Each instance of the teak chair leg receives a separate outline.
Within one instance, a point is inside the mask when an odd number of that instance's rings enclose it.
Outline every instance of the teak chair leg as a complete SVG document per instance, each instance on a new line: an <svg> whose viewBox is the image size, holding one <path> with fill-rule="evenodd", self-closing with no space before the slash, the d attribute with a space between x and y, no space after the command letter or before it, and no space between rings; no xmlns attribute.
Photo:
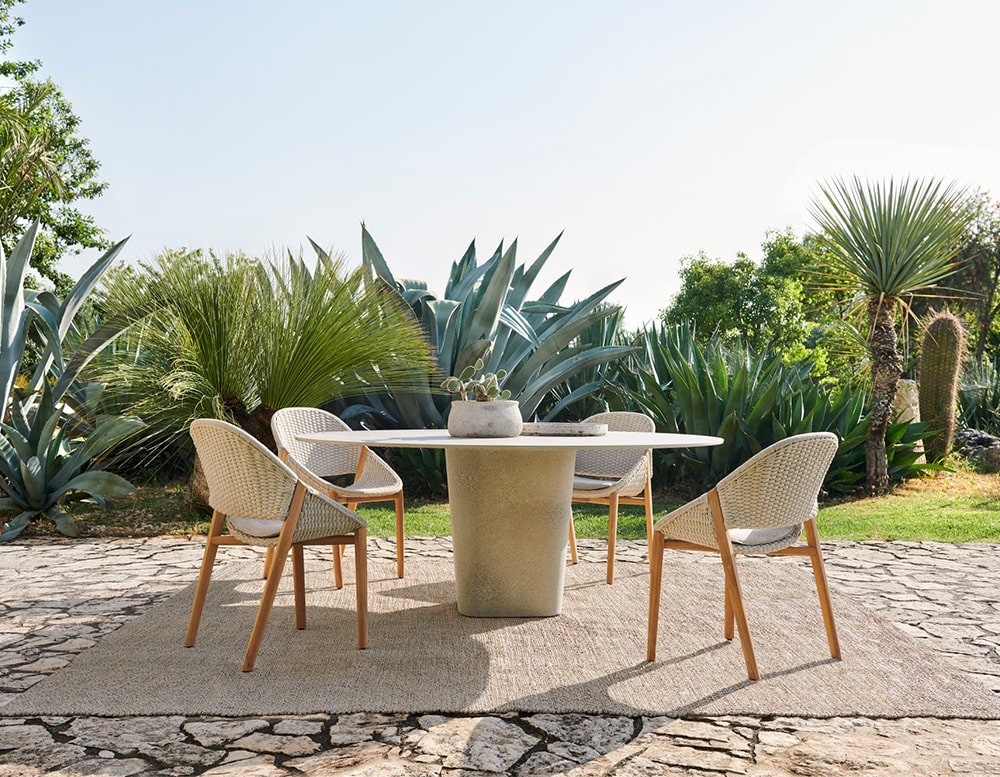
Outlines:
<svg viewBox="0 0 1000 777"><path fill-rule="evenodd" d="M571 512L569 525L568 538L570 552L571 562L574 565L578 563L578 559L575 532L575 521Z"/></svg>
<svg viewBox="0 0 1000 777"><path fill-rule="evenodd" d="M289 548L279 545L275 555L275 563L267 580L255 620L241 670L249 673L254 667L256 659L264 634L269 616L282 574L282 570Z"/></svg>
<svg viewBox="0 0 1000 777"><path fill-rule="evenodd" d="M292 546L292 542L306 493L306 487L299 482L295 489L288 515L281 531L275 552L273 566L266 582L242 666L241 671L248 672L253 669L260 647L288 553Z"/></svg>
<svg viewBox="0 0 1000 777"><path fill-rule="evenodd" d="M726 527L717 490L713 488L708 494L710 510L722 561L726 582L727 599L731 604L749 676L753 680L758 680L760 676L755 657L742 597L742 593L736 567L734 555Z"/></svg>
<svg viewBox="0 0 1000 777"><path fill-rule="evenodd" d="M368 645L368 604L367 545L367 534L365 528L359 528L355 534L355 565L356 589L356 600L358 635L358 649L366 649Z"/></svg>
<svg viewBox="0 0 1000 777"><path fill-rule="evenodd" d="M401 492L394 497L395 507L395 515L396 549L397 577L401 579L404 577L404 512L403 493Z"/></svg>
<svg viewBox="0 0 1000 777"><path fill-rule="evenodd" d="M266 551L264 567L263 568L262 578L266 580L270 572L271 567L273 563L274 549L273 547L268 547Z"/></svg>
<svg viewBox="0 0 1000 777"><path fill-rule="evenodd" d="M342 546L334 545L332 548L333 561L334 567L335 587L340 590L343 586L342 561Z"/></svg>
<svg viewBox="0 0 1000 777"><path fill-rule="evenodd" d="M294 544L292 548L293 564L293 577L296 629L306 629L305 584L303 546Z"/></svg>
<svg viewBox="0 0 1000 777"><path fill-rule="evenodd" d="M841 651L835 623L829 587L825 571L825 567L821 552L815 518L805 521L804 526L807 544L811 551L810 557L830 650L831 657L835 659L841 659Z"/></svg>
<svg viewBox="0 0 1000 777"><path fill-rule="evenodd" d="M184 644L186 648L194 646L207 593L209 582L217 553L218 545L213 541L220 535L225 516L217 511L213 511L212 519L197 583L196 590Z"/></svg>
<svg viewBox="0 0 1000 777"><path fill-rule="evenodd" d="M609 513L607 574L606 580L609 585L613 583L617 528L619 498L617 492L610 494L609 501Z"/></svg>
<svg viewBox="0 0 1000 777"><path fill-rule="evenodd" d="M730 641L735 637L735 613L731 601L731 593L728 578L727 576L725 580L724 603L724 617L725 621L724 628L724 638Z"/></svg>
<svg viewBox="0 0 1000 777"><path fill-rule="evenodd" d="M646 485L644 492L644 502L646 522L647 547L647 551L652 547L653 541L653 529L654 519L653 504L651 488L651 483L648 479Z"/></svg>
<svg viewBox="0 0 1000 777"><path fill-rule="evenodd" d="M651 662L655 661L658 629L658 622L662 582L662 573L664 549L664 538L661 533L656 532L649 550L650 568L650 587L647 644L647 661Z"/></svg>

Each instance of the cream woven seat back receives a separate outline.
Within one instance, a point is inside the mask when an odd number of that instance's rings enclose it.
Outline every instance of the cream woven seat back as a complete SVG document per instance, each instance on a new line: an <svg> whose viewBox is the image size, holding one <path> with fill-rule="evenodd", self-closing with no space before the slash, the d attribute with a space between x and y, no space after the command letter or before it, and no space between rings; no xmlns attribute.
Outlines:
<svg viewBox="0 0 1000 777"><path fill-rule="evenodd" d="M647 542L652 538L651 451L639 449L584 449L577 452L572 497L574 502L603 504L609 507L607 583L612 584L614 577L614 558L619 504L643 504L646 510ZM656 430L652 419L642 414L622 411L610 411L596 414L584 419L584 423L607 424L609 431L650 433ZM572 563L577 563L575 527L571 518L569 540Z"/></svg>
<svg viewBox="0 0 1000 777"><path fill-rule="evenodd" d="M650 555L651 567L650 612L647 658L654 661L664 549L719 551L722 560L726 586L725 615L725 637L732 640L734 623L738 628L750 679L759 679L735 562L737 553L758 553L806 556L811 561L832 657L839 658L840 652L815 520L818 511L817 498L824 479L838 447L838 437L826 431L793 436L780 441L761 451L721 480L715 488L671 512L656 523ZM805 527L806 546L795 545Z"/></svg>
<svg viewBox="0 0 1000 777"><path fill-rule="evenodd" d="M364 446L347 444L320 444L300 441L298 436L326 432L351 432L350 427L335 415L321 409L304 407L279 408L272 418L271 425L280 456L308 486L353 509L360 503L392 501L395 507L396 527L397 576L404 577L403 484L396 472L380 457ZM340 581L339 557L335 557L335 573ZM330 479L346 476L350 483L338 483Z"/></svg>
<svg viewBox="0 0 1000 777"><path fill-rule="evenodd" d="M285 452L294 470L304 469L307 477L315 477L323 481L314 486L328 489L345 498L337 501L347 501L351 497L367 497L382 496L387 500L402 489L402 480L383 459L361 445L322 445L299 441L296 436L324 432L350 432L350 427L335 415L319 408L291 407L278 410L272 418L272 429L280 453ZM344 475L356 476L353 484L339 485L322 479ZM361 460L364 453L363 467Z"/></svg>
<svg viewBox="0 0 1000 777"><path fill-rule="evenodd" d="M817 497L838 445L836 435L820 432L789 437L774 444L757 454L719 481L716 487L726 526L737 552L767 552L791 545L798 539L802 523L818 514ZM671 539L686 540L714 549L718 546L711 518L708 492L675 510L656 523L655 529ZM749 530L749 539L775 537L769 543L739 542L735 538L747 538L740 530Z"/></svg>
<svg viewBox="0 0 1000 777"><path fill-rule="evenodd" d="M305 628L304 573L302 550L304 544L354 545L356 553L357 615L359 648L367 647L367 565L365 521L346 507L308 488L293 471L258 441L241 429L225 422L211 419L200 419L192 422L190 432L206 477L213 515L197 586L185 643L189 647L194 645L217 551L220 545L242 544L267 547L273 558L242 668L245 672L253 668L288 553L292 553L294 571L296 628ZM228 526L229 535L222 534L224 524Z"/></svg>

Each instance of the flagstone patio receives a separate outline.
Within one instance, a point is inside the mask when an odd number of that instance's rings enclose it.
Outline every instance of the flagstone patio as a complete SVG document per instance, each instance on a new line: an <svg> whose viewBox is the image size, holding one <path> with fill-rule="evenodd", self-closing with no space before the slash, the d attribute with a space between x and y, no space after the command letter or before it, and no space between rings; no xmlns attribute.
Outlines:
<svg viewBox="0 0 1000 777"><path fill-rule="evenodd" d="M936 718L890 720L863 718L816 719L761 717L678 719L611 716L558 715L451 717L436 715L371 715L222 718L168 716L135 718L27 718L3 716L3 703L60 669L110 631L194 581L204 545L197 540L159 538L147 540L36 541L0 547L0 777L31 775L441 775L445 777L484 777L488 775L770 775L992 775L1000 772L1000 722ZM835 593L852 596L947 659L1000 696L1000 553L997 546L924 543L824 543L828 570ZM448 557L449 539L408 539L407 554ZM581 563L604 564L604 543L581 541ZM619 558L644 559L644 542L620 542ZM395 546L389 541L372 539L371 555L393 558ZM254 556L255 549L230 548L227 557Z"/></svg>

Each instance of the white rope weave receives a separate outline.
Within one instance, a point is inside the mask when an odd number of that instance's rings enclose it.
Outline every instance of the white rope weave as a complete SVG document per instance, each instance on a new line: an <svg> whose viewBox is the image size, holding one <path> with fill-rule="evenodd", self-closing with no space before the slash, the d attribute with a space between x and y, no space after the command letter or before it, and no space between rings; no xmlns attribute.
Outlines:
<svg viewBox="0 0 1000 777"><path fill-rule="evenodd" d="M582 449L577 452L575 468L575 474L597 479L613 481L607 488L575 491L574 496L591 498L608 496L616 492L621 496L634 496L642 492L646 484L648 469L651 465L651 451L639 449ZM640 413L612 411L596 414L584 419L584 423L607 424L609 431L637 432L646 433L655 432L655 425L652 419Z"/></svg>
<svg viewBox="0 0 1000 777"><path fill-rule="evenodd" d="M225 422L212 419L199 419L192 422L190 432L208 483L210 507L226 516L265 521L282 521L286 519L298 479L295 474L261 443L241 429ZM306 494L296 531L292 538L294 542L352 533L366 526L365 521L347 508L310 489ZM231 533L246 544L262 546L277 545L278 537L260 537L244 533L230 526Z"/></svg>
<svg viewBox="0 0 1000 777"><path fill-rule="evenodd" d="M828 431L793 436L775 443L754 456L721 480L716 487L727 529L768 529L788 527L789 531L785 536L766 544L749 545L733 544L734 551L741 553L767 553L787 547L796 542L803 522L816 516L818 511L817 498L828 469L838 448L838 438ZM669 539L683 540L718 550L707 494L703 494L663 517L653 528Z"/></svg>
<svg viewBox="0 0 1000 777"><path fill-rule="evenodd" d="M354 497L392 496L403 488L402 480L383 459L369 450L367 454L361 476L351 486L336 485L324 479L356 473L361 447L353 445L332 445L301 442L296 436L331 431L350 431L350 427L335 415L317 408L293 407L278 410L272 418L272 429L279 451L287 451L286 463L310 487L324 493L332 493L345 502Z"/></svg>

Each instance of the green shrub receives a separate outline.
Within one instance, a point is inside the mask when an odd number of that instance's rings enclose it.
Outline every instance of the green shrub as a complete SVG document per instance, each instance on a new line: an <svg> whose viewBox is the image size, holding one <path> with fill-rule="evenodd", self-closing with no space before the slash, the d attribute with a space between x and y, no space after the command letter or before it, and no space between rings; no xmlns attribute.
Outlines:
<svg viewBox="0 0 1000 777"><path fill-rule="evenodd" d="M961 425L967 428L976 429L995 436L1000 436L1000 357L994 357L994 360L984 360L980 366L974 363L967 368L960 385L958 395L958 414Z"/></svg>
<svg viewBox="0 0 1000 777"><path fill-rule="evenodd" d="M349 270L341 258L325 256L312 269L298 256L276 257L272 262L234 254L217 257L203 252L168 252L142 267L117 273L102 291L101 307L114 311L140 298L155 304L155 311L128 331L127 336L93 373L109 385L107 401L147 420L147 429L116 449L119 461L136 469L186 469L193 454L187 428L193 418L210 417L233 421L273 448L269 419L276 409L289 406L316 406L338 397L362 395L369 387L404 381L429 363L427 348L407 309L369 284L360 269Z"/></svg>

